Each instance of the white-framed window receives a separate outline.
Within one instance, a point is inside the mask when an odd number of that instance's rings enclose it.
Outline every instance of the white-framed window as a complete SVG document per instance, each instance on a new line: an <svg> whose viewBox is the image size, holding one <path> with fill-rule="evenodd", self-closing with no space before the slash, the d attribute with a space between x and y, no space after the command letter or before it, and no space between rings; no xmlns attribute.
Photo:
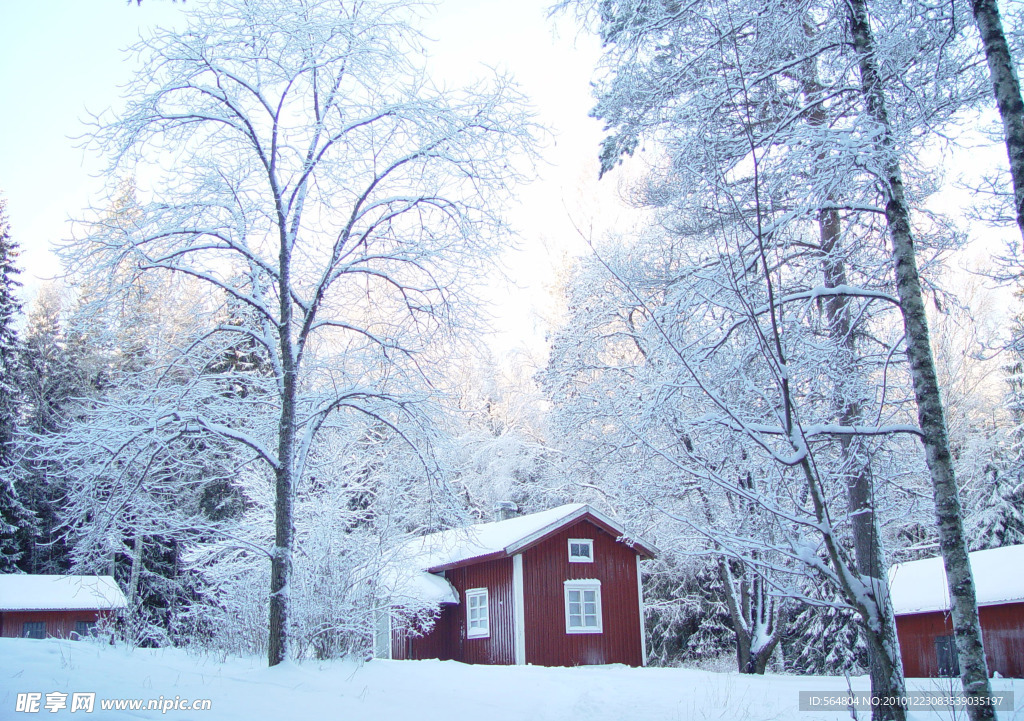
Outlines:
<svg viewBox="0 0 1024 721"><path fill-rule="evenodd" d="M564 581L566 633L572 634L595 633L603 633L601 599L601 585L600 580L594 579L581 579Z"/></svg>
<svg viewBox="0 0 1024 721"><path fill-rule="evenodd" d="M466 590L467 638L480 638L489 637L488 588L475 588Z"/></svg>
<svg viewBox="0 0 1024 721"><path fill-rule="evenodd" d="M593 539L578 539L568 538L569 562L580 563L589 563L593 562Z"/></svg>

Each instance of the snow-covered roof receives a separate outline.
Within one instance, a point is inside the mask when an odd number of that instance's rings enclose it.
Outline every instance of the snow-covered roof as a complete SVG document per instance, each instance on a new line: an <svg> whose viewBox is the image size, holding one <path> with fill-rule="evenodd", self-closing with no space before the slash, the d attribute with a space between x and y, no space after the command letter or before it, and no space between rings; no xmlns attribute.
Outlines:
<svg viewBox="0 0 1024 721"><path fill-rule="evenodd" d="M504 551L512 544L549 526L558 525L568 516L585 508L585 504L568 504L541 512L517 517L502 521L477 524L466 527L447 530L414 539L405 546L404 551L413 565L424 570L433 569Z"/></svg>
<svg viewBox="0 0 1024 721"><path fill-rule="evenodd" d="M418 568L436 571L462 564L473 559L494 555L510 556L551 532L587 514L591 515L621 535L623 531L619 524L587 505L578 503L562 505L545 511L496 522L477 524L466 527L439 532L415 539L405 546L404 551ZM646 544L640 543L641 548L646 554L649 548Z"/></svg>
<svg viewBox="0 0 1024 721"><path fill-rule="evenodd" d="M458 593L446 578L393 559L390 563L386 564L380 576L379 583L389 594L393 605L397 606L409 604L416 606L421 604L434 605L459 603Z"/></svg>
<svg viewBox="0 0 1024 721"><path fill-rule="evenodd" d="M890 593L896 615L948 610L950 606L947 581L942 558L937 557L894 565L889 570ZM1024 601L1024 544L973 552L969 556L975 582L978 606Z"/></svg>
<svg viewBox="0 0 1024 721"><path fill-rule="evenodd" d="M448 582L435 573L480 559L511 556L554 531L588 514L616 533L622 534L621 525L587 505L576 503L502 521L478 524L439 532L411 540L395 552L383 579L384 584L395 591L398 596L412 597L422 601L438 603L459 603L458 595ZM644 555L654 555L650 545L638 540L634 543Z"/></svg>
<svg viewBox="0 0 1024 721"><path fill-rule="evenodd" d="M61 610L108 610L124 608L128 605L125 596L111 576L38 575L17 574L2 574L0 578L0 611Z"/></svg>

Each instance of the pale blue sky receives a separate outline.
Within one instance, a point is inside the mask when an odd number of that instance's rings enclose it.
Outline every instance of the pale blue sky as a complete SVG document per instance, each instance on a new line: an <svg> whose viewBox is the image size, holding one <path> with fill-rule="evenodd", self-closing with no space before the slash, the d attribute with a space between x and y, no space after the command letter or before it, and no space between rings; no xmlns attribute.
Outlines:
<svg viewBox="0 0 1024 721"><path fill-rule="evenodd" d="M140 7L128 7L123 0L53 0L39 1L0 0L0 189L6 197L14 233L23 250L22 264L31 276L44 276L58 272L58 267L47 251L48 245L66 234L65 220L87 206L91 190L98 186L90 176L102 166L93 158L86 157L71 138L81 134L87 111L99 111L112 105L118 97L117 86L130 78L130 67L119 50L136 39L141 25L173 22L179 10L169 2L149 0ZM28 286L33 278L25 277Z"/></svg>
<svg viewBox="0 0 1024 721"><path fill-rule="evenodd" d="M119 103L119 86L131 78L132 66L121 49L133 43L145 27L177 23L186 5L165 0L146 0L140 7L121 0L0 0L0 191L5 195L15 236L23 250L22 262L28 294L45 278L61 272L48 248L69 234L68 218L79 216L102 184L94 175L102 169L101 160L75 147L88 112L101 112ZM591 104L589 82L599 49L595 38L579 34L569 18L560 22L560 34L545 14L551 0L442 0L423 25L427 35L438 40L432 47L433 72L450 85L464 83L488 65L511 71L534 102L542 121L555 131L555 144L544 153L549 165L541 169L542 181L524 190L514 220L522 232L526 255L509 259L510 269L523 289L500 289L497 301L507 294L510 308L530 304L549 280L565 245L579 244L567 214L590 215L585 206L606 208L614 190L606 183L594 190L600 125L586 116ZM528 310L499 309L498 315L519 314L501 321L515 336L539 333Z"/></svg>

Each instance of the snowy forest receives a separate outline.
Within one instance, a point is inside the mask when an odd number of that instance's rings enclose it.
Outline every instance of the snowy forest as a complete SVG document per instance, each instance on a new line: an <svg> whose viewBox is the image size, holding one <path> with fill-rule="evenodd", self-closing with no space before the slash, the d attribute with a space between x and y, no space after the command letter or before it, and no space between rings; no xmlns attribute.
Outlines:
<svg viewBox="0 0 1024 721"><path fill-rule="evenodd" d="M384 0L187 0L183 29L149 31L132 50L139 68L117 113L94 116L87 144L108 161L103 190L58 249L64 275L24 298L18 249L27 243L0 204L0 574L113 574L130 602L125 618L108 632L133 645L261 655L270 661L369 656L376 617L398 612L429 621L432 608L397 604L380 579L390 553L416 536L494 519L500 503L528 513L570 502L587 502L655 544L660 555L642 567L650 664L819 675L869 674L875 690L899 694L904 685L886 579L890 564L943 555L954 593L953 614L965 691L983 696L988 689L967 552L1024 543L1024 111L1014 58L1024 55L1024 25L1016 3L913 0L711 0L562 0L550 12L602 42L591 115L603 123L599 182L614 185L636 219L631 228L597 235L575 217L586 251L566 260L551 294L547 344L538 365L497 357L488 345L484 286L517 242L508 211L544 159L550 141L514 78L499 72L467 88L432 81L416 3ZM1000 163L962 173L963 157L998 148Z"/></svg>

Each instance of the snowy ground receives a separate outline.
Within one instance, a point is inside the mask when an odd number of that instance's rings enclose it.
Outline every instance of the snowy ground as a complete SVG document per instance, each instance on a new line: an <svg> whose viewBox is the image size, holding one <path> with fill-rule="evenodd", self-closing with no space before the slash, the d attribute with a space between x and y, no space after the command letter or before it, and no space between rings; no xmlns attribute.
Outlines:
<svg viewBox="0 0 1024 721"><path fill-rule="evenodd" d="M679 669L635 669L619 666L565 668L472 666L451 662L374 661L364 664L338 661L265 668L260 659L219 659L171 649L131 650L84 642L0 639L0 719L56 718L247 720L257 719L442 720L469 718L485 721L631 721L713 721L850 719L845 709L832 713L798 710L799 691L845 691L847 682L843 678L780 676L754 677ZM102 710L101 700L128 699L171 701L175 699L210 699L210 711L124 711ZM1017 712L1000 714L1000 719L1024 720L1024 681L995 680L996 691L1015 691ZM38 712L17 712L18 694L41 693ZM74 693L95 693L94 711L70 711ZM48 693L66 694L67 707L52 713L45 708ZM929 680L912 680L912 689L941 692L942 684ZM952 715L914 712L912 719L952 719ZM867 690L867 679L853 679L853 690Z"/></svg>

